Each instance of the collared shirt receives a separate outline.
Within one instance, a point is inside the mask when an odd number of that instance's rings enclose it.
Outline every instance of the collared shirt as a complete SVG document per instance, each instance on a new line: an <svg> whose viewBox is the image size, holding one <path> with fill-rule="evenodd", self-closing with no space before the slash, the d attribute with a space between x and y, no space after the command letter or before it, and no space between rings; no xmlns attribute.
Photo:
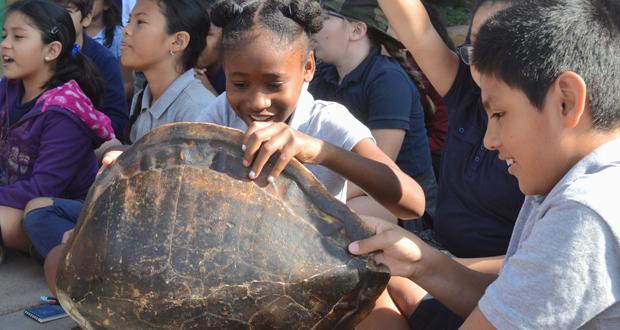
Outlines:
<svg viewBox="0 0 620 330"><path fill-rule="evenodd" d="M620 329L620 210L618 206L618 189L615 183L620 182L620 138L603 144L574 165L546 196L527 196L517 220L501 273L498 279L488 287L479 304L481 311L490 322L498 328L511 329Z"/></svg>
<svg viewBox="0 0 620 330"><path fill-rule="evenodd" d="M487 117L481 101L480 90L471 77L469 66L461 63L458 74L452 87L444 98L449 110L449 127L442 155L438 199L434 223L435 234L438 241L457 257L485 257L505 254L516 219L524 197L519 189L517 180L507 172L507 163L499 159L497 151L487 150L482 143L487 125Z"/></svg>
<svg viewBox="0 0 620 330"><path fill-rule="evenodd" d="M174 122L194 122L199 121L200 115L215 98L213 94L205 88L201 82L195 78L193 69L190 69L178 77L173 82L157 100L151 104L152 95L148 84L143 92L142 103L139 108L141 112L136 121L131 128L130 137L131 142L135 142L152 130L162 125ZM136 103L138 98L136 95L132 102L132 111L137 111Z"/></svg>
<svg viewBox="0 0 620 330"><path fill-rule="evenodd" d="M401 66L394 60L380 54L380 48L373 48L365 59L339 83L339 75L335 66L324 63L320 64L313 80L310 85L309 91L317 99L337 102L343 104L359 120L371 129L401 129L406 131L396 163L403 171L414 178L433 170L424 119L424 111L420 102L420 95L410 78Z"/></svg>
<svg viewBox="0 0 620 330"><path fill-rule="evenodd" d="M346 108L337 103L315 100L309 92L304 87L288 125L292 128L306 134L323 140L343 149L350 150L362 140L368 138L374 140L369 129L351 115ZM247 131L247 125L234 111L227 99L227 94L223 93L214 101L208 109L201 114L201 121L207 122ZM341 201L346 203L346 180L338 174L323 166L306 164L305 166L310 170L332 195Z"/></svg>

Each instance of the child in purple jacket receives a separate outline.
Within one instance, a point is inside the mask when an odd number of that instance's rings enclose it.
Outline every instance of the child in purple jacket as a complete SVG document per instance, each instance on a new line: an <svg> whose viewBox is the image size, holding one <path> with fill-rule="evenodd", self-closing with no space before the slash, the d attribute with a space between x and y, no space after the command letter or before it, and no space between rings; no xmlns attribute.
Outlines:
<svg viewBox="0 0 620 330"><path fill-rule="evenodd" d="M0 47L5 75L0 81L0 261L3 255L3 246L23 251L28 251L29 241L21 226L21 220L25 206L31 199L42 196L75 199L83 199L95 178L98 166L93 150L105 141L115 137L109 118L95 109L101 102L103 91L103 83L92 63L82 55L74 45L75 33L71 17L61 6L42 0L26 0L15 3L7 9L3 31L4 35Z"/></svg>

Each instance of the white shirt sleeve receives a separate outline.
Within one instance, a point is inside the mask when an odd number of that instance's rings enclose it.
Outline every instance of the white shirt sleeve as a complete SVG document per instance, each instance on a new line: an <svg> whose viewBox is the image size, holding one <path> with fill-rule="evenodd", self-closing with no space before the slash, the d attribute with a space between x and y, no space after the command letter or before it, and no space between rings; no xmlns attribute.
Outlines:
<svg viewBox="0 0 620 330"><path fill-rule="evenodd" d="M316 136L334 145L350 151L361 141L368 138L374 142L371 131L362 123L358 120L343 106L337 103L318 101L325 104L314 120L320 121L318 123L314 123L313 126L321 128Z"/></svg>

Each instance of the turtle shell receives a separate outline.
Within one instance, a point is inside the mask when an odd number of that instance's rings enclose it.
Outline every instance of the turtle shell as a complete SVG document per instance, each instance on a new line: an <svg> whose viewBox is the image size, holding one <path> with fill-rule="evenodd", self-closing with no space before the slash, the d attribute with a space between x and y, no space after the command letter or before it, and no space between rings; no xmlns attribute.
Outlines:
<svg viewBox="0 0 620 330"><path fill-rule="evenodd" d="M67 311L83 328L148 329L315 329L352 328L368 314L390 277L386 267L378 267L369 258L352 256L346 251L349 242L370 236L357 215L329 194L308 170L296 161L291 162L276 183L268 183L264 175L253 181L247 179L249 169L242 166L242 132L215 125L191 123L178 123L160 127L144 137L120 156L115 164L98 177L88 196L73 237L61 261L57 279L58 297ZM272 167L271 161L264 173Z"/></svg>

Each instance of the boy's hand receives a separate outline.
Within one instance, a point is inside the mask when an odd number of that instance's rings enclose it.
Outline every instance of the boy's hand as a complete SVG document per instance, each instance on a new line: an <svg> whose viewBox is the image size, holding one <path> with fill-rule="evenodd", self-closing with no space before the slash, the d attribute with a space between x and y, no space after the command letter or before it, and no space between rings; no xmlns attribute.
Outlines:
<svg viewBox="0 0 620 330"><path fill-rule="evenodd" d="M123 153L123 151L117 150L112 150L114 151L109 151L103 156L102 160L102 164L97 174L98 175L102 173L109 167L114 164L114 163L119 156Z"/></svg>
<svg viewBox="0 0 620 330"><path fill-rule="evenodd" d="M278 178L281 173L293 157L303 163L318 163L317 159L324 145L323 141L307 135L291 128L287 124L280 122L276 123L266 122L254 122L248 129L243 140L243 147L245 152L243 162L246 167L253 166L249 176L251 180L257 178L270 157L277 152L279 152L279 156L269 176L268 180L273 181Z"/></svg>
<svg viewBox="0 0 620 330"><path fill-rule="evenodd" d="M413 234L389 222L375 217L363 216L362 218L367 227L376 234L364 240L353 242L349 245L349 250L352 254L359 255L366 255L372 252L376 252L374 258L376 262L386 265L390 270L392 276L400 276L410 278L419 270L419 262L422 256L420 246L424 244L420 239Z"/></svg>

